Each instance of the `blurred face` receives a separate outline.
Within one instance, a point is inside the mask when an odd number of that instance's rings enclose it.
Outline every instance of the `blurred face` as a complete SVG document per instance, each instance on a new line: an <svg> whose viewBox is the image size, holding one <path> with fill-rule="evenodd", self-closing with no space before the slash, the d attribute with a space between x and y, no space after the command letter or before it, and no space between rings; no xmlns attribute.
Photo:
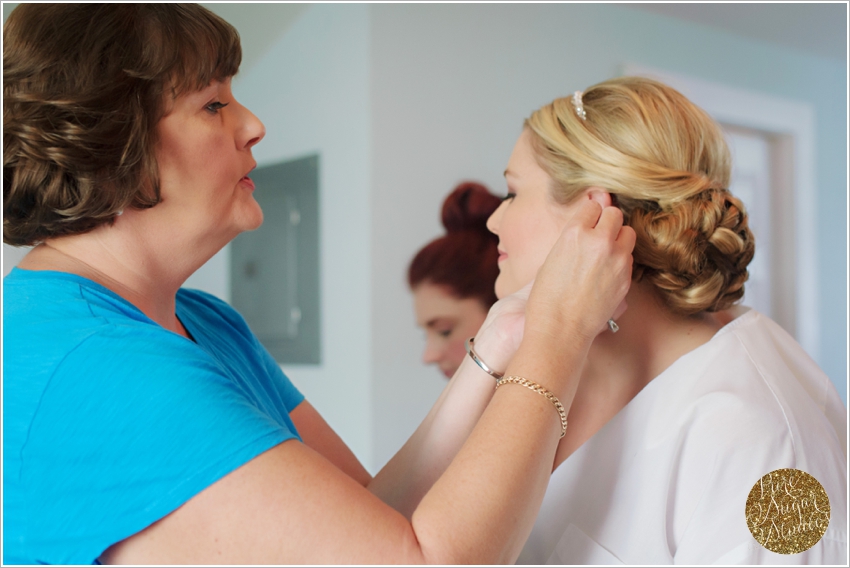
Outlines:
<svg viewBox="0 0 850 568"><path fill-rule="evenodd" d="M188 231L200 242L213 242L219 247L243 231L256 229L262 223L263 214L253 195L254 185L248 175L256 165L250 149L264 137L264 126L253 114L235 100L229 79L222 82L215 81L201 91L183 94L171 103L167 114L158 125L159 143L157 150L162 196L162 201L155 209L168 216L175 230Z"/></svg>
<svg viewBox="0 0 850 568"><path fill-rule="evenodd" d="M555 242L580 204L578 199L567 205L558 204L550 194L551 177L538 165L534 156L529 133L526 128L519 138L510 157L505 174L507 185L507 195L503 202L488 220L488 229L499 237L499 262L500 273L496 281L495 290L498 298L502 298L520 289L533 280Z"/></svg>
<svg viewBox="0 0 850 568"><path fill-rule="evenodd" d="M418 325L426 331L426 345L423 355L423 362L427 364L436 364L447 378L451 378L466 355L464 343L470 337L474 336L484 321L488 312L480 301L473 298L459 299L452 295L447 288L425 282L413 289L414 307Z"/></svg>

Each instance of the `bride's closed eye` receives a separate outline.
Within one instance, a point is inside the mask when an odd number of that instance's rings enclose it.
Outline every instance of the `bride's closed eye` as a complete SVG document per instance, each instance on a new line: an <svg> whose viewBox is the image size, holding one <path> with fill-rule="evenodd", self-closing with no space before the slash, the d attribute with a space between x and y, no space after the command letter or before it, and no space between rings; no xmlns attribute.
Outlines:
<svg viewBox="0 0 850 568"><path fill-rule="evenodd" d="M505 196L502 197L502 201L507 201L512 199L516 197L516 194L512 192L508 192Z"/></svg>

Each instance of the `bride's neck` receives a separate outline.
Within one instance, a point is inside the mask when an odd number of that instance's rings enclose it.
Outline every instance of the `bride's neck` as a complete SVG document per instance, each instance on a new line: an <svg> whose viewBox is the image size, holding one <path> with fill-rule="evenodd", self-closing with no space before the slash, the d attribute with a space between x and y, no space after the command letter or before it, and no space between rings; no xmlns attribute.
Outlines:
<svg viewBox="0 0 850 568"><path fill-rule="evenodd" d="M618 320L619 330L616 334L606 331L599 335L592 345L582 371L582 377L570 411L568 433L562 441L556 460L556 466L594 434L638 394L645 386L682 356L710 340L722 324L710 315L683 316L672 313L658 296L653 286L644 282L634 282L626 298L628 309Z"/></svg>
<svg viewBox="0 0 850 568"><path fill-rule="evenodd" d="M620 330L615 334L607 331L599 335L591 347L582 377L582 383L616 382L621 389L637 392L684 354L707 342L722 327L717 319L706 313L689 316L675 314L666 307L653 286L644 282L634 282L626 299L628 308L618 321Z"/></svg>

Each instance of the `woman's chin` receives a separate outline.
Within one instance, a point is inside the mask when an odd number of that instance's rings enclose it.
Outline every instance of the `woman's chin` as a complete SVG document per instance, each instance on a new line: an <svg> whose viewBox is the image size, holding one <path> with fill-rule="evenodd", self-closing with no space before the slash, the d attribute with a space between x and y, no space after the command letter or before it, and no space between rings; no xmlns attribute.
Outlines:
<svg viewBox="0 0 850 568"><path fill-rule="evenodd" d="M264 220L264 214L258 204L255 207L243 212L237 223L240 232L244 232L253 231L259 228L262 224Z"/></svg>
<svg viewBox="0 0 850 568"><path fill-rule="evenodd" d="M501 274L500 274L495 283L495 293L497 298L501 299L519 290L519 288L515 286L515 284Z"/></svg>
<svg viewBox="0 0 850 568"><path fill-rule="evenodd" d="M501 299L518 291L525 287L532 280L518 282L514 279L505 277L501 272L495 283L495 292L497 299Z"/></svg>

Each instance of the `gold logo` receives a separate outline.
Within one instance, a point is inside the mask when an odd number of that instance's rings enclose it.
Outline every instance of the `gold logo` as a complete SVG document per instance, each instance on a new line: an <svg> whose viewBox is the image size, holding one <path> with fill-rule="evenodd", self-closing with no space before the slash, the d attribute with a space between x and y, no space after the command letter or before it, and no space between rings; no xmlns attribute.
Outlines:
<svg viewBox="0 0 850 568"><path fill-rule="evenodd" d="M756 482L747 498L745 512L747 525L754 538L763 546L771 551L782 554L796 554L807 550L819 542L828 527L830 516L829 500L823 487L814 477L803 471L795 469L777 469L766 475Z"/></svg>

